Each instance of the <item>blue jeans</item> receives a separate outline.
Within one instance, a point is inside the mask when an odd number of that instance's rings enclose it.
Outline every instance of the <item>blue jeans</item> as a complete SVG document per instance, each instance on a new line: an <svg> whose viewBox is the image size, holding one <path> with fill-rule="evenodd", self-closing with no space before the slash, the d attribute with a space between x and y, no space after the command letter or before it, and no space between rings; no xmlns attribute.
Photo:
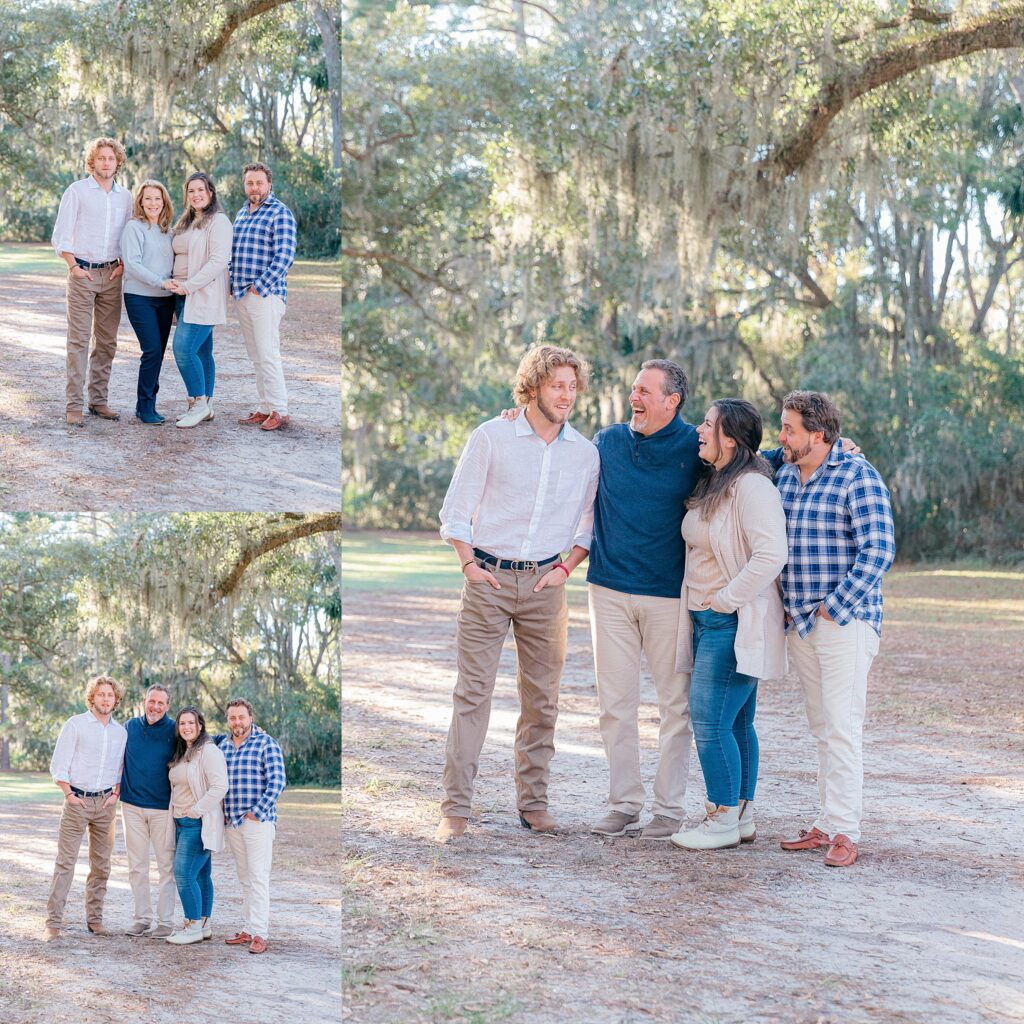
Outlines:
<svg viewBox="0 0 1024 1024"><path fill-rule="evenodd" d="M175 307L175 296L157 297L138 295L126 292L123 296L126 313L140 343L141 355L137 388L137 400L136 413L155 410L155 401L159 386L159 376L168 339L170 334Z"/></svg>
<svg viewBox="0 0 1024 1024"><path fill-rule="evenodd" d="M177 324L173 341L173 353L189 397L214 396L215 368L213 356L213 326L187 323L183 318L185 300L183 296L177 296L176 301Z"/></svg>
<svg viewBox="0 0 1024 1024"><path fill-rule="evenodd" d="M737 806L740 800L753 800L756 785L759 751L754 725L758 679L737 672L734 646L737 627L737 615L720 613L712 610L691 611L694 660L690 693L691 719L709 800L721 806Z"/></svg>
<svg viewBox="0 0 1024 1024"><path fill-rule="evenodd" d="M175 879L185 918L192 921L211 916L214 894L212 879L212 856L209 850L203 848L201 832L202 819L184 818L175 818L175 831L176 843L173 867Z"/></svg>

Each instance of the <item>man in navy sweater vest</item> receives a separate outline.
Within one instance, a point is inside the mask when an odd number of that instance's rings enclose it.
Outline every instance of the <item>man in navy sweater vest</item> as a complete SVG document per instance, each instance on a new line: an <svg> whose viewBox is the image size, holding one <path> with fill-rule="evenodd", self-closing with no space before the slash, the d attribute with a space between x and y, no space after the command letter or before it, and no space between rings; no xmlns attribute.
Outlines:
<svg viewBox="0 0 1024 1024"><path fill-rule="evenodd" d="M144 715L133 718L126 724L127 738L121 787L122 818L129 869L129 879L135 903L133 924L125 930L128 935L164 938L172 933L176 891L173 873L173 849L164 848L170 800L168 765L173 753L176 723L168 716L169 696L166 688L158 684L150 687L146 694ZM152 913L150 894L150 846L156 854L159 884L155 922Z"/></svg>
<svg viewBox="0 0 1024 1024"><path fill-rule="evenodd" d="M680 366L667 359L645 361L630 393L631 420L602 429L593 439L600 455L600 473L587 578L601 730L609 766L608 813L590 829L596 834L616 836L639 831L644 838L666 839L677 830L683 816L692 737L688 700L689 676L675 670L685 549L680 530L686 502L700 474L697 430L679 417L688 394L688 377ZM655 779L651 820L640 830L639 819L646 800L640 769L639 716L641 654L645 657L656 688L660 716L659 763Z"/></svg>

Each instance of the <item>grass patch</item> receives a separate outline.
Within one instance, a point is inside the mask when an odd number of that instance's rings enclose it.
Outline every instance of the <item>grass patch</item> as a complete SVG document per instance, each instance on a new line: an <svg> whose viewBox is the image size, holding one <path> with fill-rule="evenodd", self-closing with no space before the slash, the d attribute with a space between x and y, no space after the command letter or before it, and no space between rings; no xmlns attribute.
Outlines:
<svg viewBox="0 0 1024 1024"><path fill-rule="evenodd" d="M461 589L462 576L452 548L441 540L438 534L423 532L348 531L343 541L343 591L419 591L438 590L457 591ZM585 563L575 571L567 585L571 599L585 593Z"/></svg>
<svg viewBox="0 0 1024 1024"><path fill-rule="evenodd" d="M66 275L67 269L62 259L58 257L52 247L43 243L0 243L0 274L21 274L26 273L51 275L55 277L62 277Z"/></svg>
<svg viewBox="0 0 1024 1024"><path fill-rule="evenodd" d="M63 800L63 793L53 782L48 773L42 772L1 772L0 777L0 802L45 802L58 803Z"/></svg>

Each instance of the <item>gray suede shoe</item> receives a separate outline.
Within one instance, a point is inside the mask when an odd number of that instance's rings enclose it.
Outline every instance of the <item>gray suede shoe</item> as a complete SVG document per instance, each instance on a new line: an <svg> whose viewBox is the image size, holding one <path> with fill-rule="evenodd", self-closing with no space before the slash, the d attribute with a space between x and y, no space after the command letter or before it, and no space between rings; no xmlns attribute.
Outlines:
<svg viewBox="0 0 1024 1024"><path fill-rule="evenodd" d="M146 922L135 921L132 925L125 929L124 935L135 936L141 936L146 934L150 928L150 924Z"/></svg>
<svg viewBox="0 0 1024 1024"><path fill-rule="evenodd" d="M590 833L612 837L639 832L639 814L630 815L624 812L610 811L604 817L590 827Z"/></svg>
<svg viewBox="0 0 1024 1024"><path fill-rule="evenodd" d="M680 828L681 820L668 817L664 815L654 815L650 821L646 824L640 833L640 839L667 840Z"/></svg>

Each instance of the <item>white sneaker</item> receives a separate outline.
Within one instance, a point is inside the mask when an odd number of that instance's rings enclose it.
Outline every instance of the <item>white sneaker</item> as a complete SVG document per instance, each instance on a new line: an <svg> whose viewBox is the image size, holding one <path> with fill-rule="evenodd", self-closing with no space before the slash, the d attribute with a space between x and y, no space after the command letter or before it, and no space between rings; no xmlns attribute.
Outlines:
<svg viewBox="0 0 1024 1024"><path fill-rule="evenodd" d="M214 413L212 407L212 397L206 397L206 404L207 412L204 418L205 421L212 421L214 418Z"/></svg>
<svg viewBox="0 0 1024 1024"><path fill-rule="evenodd" d="M208 418L208 407L206 397L199 397L193 401L193 403L187 412L181 417L176 420L176 426L180 428L189 428L194 427Z"/></svg>
<svg viewBox="0 0 1024 1024"><path fill-rule="evenodd" d="M186 921L184 927L180 930L169 936L164 940L169 943L180 945L203 942L203 930L201 921L195 921Z"/></svg>
<svg viewBox="0 0 1024 1024"><path fill-rule="evenodd" d="M756 830L753 813L753 801L741 800L739 804L739 815L738 824L741 843L750 843L756 840ZM705 799L705 807L706 813L713 813L716 809L717 805Z"/></svg>
<svg viewBox="0 0 1024 1024"><path fill-rule="evenodd" d="M205 940L212 940L212 928L208 917L203 917L201 921L202 938Z"/></svg>
<svg viewBox="0 0 1024 1024"><path fill-rule="evenodd" d="M689 850L707 850L739 847L741 841L738 827L739 811L738 806L730 807L719 806L712 812L708 812L701 823L696 828L674 834L670 838L674 845Z"/></svg>

